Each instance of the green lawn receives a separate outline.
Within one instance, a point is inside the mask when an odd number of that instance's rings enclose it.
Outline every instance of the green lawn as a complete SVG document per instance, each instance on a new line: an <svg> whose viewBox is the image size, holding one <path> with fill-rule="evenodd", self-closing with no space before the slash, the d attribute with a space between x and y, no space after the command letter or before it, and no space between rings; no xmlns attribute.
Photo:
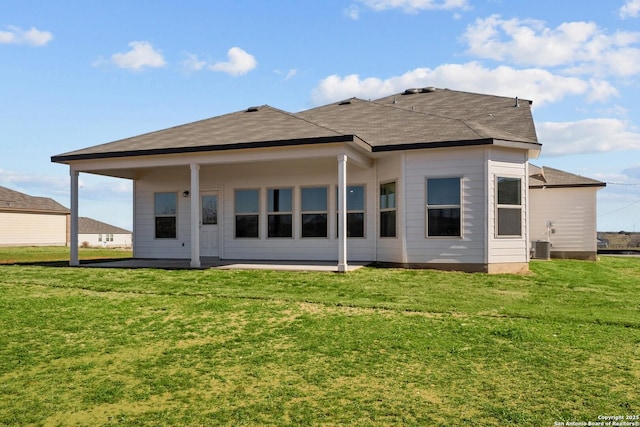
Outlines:
<svg viewBox="0 0 640 427"><path fill-rule="evenodd" d="M605 257L598 263L570 261L532 262L530 275L515 276L366 268L347 274L257 271L188 270L181 271L104 269L0 265L0 425L332 425L551 426L566 422L597 422L599 416L640 416L640 259Z"/></svg>
<svg viewBox="0 0 640 427"><path fill-rule="evenodd" d="M4 264L55 263L61 265L67 265L70 258L70 249L67 247L33 247L0 247L0 265ZM130 250L98 248L79 248L79 258L82 260L92 260L122 258L129 258L133 255Z"/></svg>

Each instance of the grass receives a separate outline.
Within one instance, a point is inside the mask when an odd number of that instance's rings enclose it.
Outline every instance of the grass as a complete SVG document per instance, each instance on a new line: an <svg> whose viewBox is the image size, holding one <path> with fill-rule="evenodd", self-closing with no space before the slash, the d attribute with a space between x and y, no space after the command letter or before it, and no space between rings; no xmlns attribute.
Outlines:
<svg viewBox="0 0 640 427"><path fill-rule="evenodd" d="M0 265L0 425L398 425L549 426L563 422L597 422L599 416L640 415L640 259L605 257L598 263L571 261L533 262L531 274L520 276L367 268L346 274L258 271L187 270L179 271L102 269Z"/></svg>
<svg viewBox="0 0 640 427"><path fill-rule="evenodd" d="M67 265L70 257L70 248L61 246L59 247L47 247L31 246L29 247L0 247L0 265L13 264L45 263L58 265L62 266ZM130 258L132 254L131 250L103 248L79 248L79 258L82 260L95 260L119 258Z"/></svg>

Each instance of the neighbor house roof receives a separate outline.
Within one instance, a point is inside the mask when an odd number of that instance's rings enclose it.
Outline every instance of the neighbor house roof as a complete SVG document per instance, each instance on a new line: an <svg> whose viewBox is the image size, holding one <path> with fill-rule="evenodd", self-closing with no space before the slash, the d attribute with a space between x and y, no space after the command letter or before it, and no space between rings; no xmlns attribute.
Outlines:
<svg viewBox="0 0 640 427"><path fill-rule="evenodd" d="M5 187L0 187L0 210L5 211L18 211L31 212L54 213L68 213L71 211L51 198L31 196Z"/></svg>
<svg viewBox="0 0 640 427"><path fill-rule="evenodd" d="M584 187L605 187L607 183L549 167L539 167L534 165L530 165L529 174L530 172L529 188L561 188Z"/></svg>
<svg viewBox="0 0 640 427"><path fill-rule="evenodd" d="M79 234L131 234L131 231L105 223L86 217L78 217L78 230Z"/></svg>
<svg viewBox="0 0 640 427"><path fill-rule="evenodd" d="M515 99L447 90L425 90L405 95L400 94L373 101L367 101L355 98L292 114L266 105L137 136L113 142L53 156L51 161L62 162L77 160L145 155L199 152L246 148L272 147L339 142L353 142L372 152L418 148L430 148L469 145L484 145L504 141L520 144L534 150L539 149L528 100L516 103Z"/></svg>

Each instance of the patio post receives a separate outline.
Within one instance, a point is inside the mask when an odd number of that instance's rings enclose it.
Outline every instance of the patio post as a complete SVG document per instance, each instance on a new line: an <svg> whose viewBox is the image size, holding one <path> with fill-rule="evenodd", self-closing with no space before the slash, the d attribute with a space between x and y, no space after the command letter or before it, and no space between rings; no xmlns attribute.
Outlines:
<svg viewBox="0 0 640 427"><path fill-rule="evenodd" d="M191 185L190 189L191 201L190 207L191 213L191 261L190 266L193 268L198 268L201 266L200 259L200 189L199 176L200 164L190 163L191 175Z"/></svg>
<svg viewBox="0 0 640 427"><path fill-rule="evenodd" d="M338 161L338 233L339 251L338 268L338 272L346 272L348 268L347 263L347 186L347 158L346 154L338 154Z"/></svg>
<svg viewBox="0 0 640 427"><path fill-rule="evenodd" d="M69 266L79 266L78 243L78 201L79 199L78 192L79 172L70 166L70 212L70 257Z"/></svg>

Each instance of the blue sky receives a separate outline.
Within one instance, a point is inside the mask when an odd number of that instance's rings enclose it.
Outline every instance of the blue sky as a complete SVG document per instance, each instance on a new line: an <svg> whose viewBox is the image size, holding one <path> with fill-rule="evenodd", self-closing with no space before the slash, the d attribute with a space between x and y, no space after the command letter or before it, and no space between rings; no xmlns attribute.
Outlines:
<svg viewBox="0 0 640 427"><path fill-rule="evenodd" d="M590 2L479 0L290 0L150 1L2 0L0 22L0 185L32 195L50 197L69 207L69 168L49 161L53 155L264 104L293 112L349 97L377 98L412 87L429 86L531 99L542 152L534 164L553 167L605 181L609 186L598 192L598 230L603 231L640 231L640 6L640 0L617 0ZM81 174L80 214L131 229L131 182Z"/></svg>

